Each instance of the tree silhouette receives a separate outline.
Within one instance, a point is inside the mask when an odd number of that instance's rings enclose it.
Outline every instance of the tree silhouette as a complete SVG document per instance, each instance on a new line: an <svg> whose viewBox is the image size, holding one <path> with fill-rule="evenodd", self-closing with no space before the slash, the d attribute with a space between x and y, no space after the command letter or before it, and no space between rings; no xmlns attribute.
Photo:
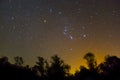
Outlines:
<svg viewBox="0 0 120 80"><path fill-rule="evenodd" d="M22 57L17 56L15 57L14 58L15 64L18 66L22 66L24 62Z"/></svg>
<svg viewBox="0 0 120 80"><path fill-rule="evenodd" d="M0 79L3 80L37 80L38 79L36 75L34 75L34 73L28 68L26 68L22 66L18 66L18 64L13 64L9 63L8 58L7 57L4 57L0 58Z"/></svg>
<svg viewBox="0 0 120 80"><path fill-rule="evenodd" d="M87 61L88 68L84 67L85 66L80 66L80 71L77 71L75 74L75 80L98 80L99 75L98 77L97 65L94 54L92 53L88 53L84 55L86 56L82 57Z"/></svg>
<svg viewBox="0 0 120 80"><path fill-rule="evenodd" d="M8 57L4 56L5 57L1 57L0 60L0 65L2 65L9 64L8 59Z"/></svg>
<svg viewBox="0 0 120 80"><path fill-rule="evenodd" d="M120 80L120 58L119 58L115 56L106 56L105 59L105 61L99 65L99 68L101 69L99 69L102 76L101 78L104 80Z"/></svg>
<svg viewBox="0 0 120 80"><path fill-rule="evenodd" d="M38 62L37 60L35 67L34 65L33 70L37 75L39 75L42 80L46 78L44 77L47 77L47 70L49 66L48 61L47 63L47 59L46 61L43 57L36 57L38 58Z"/></svg>
<svg viewBox="0 0 120 80"><path fill-rule="evenodd" d="M80 70L75 72L75 80L85 80L87 76L89 71L86 67L82 66L80 66Z"/></svg>
<svg viewBox="0 0 120 80"><path fill-rule="evenodd" d="M64 80L65 78L68 74L70 67L67 63L66 65L62 59L60 59L57 55L53 55L55 56L51 57L52 61L51 60L51 65L48 70L48 75L50 80Z"/></svg>
<svg viewBox="0 0 120 80"><path fill-rule="evenodd" d="M35 67L30 67L29 65L23 66L22 66L24 62L22 58L18 56L14 58L15 62L15 64L11 64L6 56L0 58L0 79L3 80L120 80L120 58L119 58L116 56L106 56L104 62L103 62L98 65L95 59L95 55L92 53L87 53L86 55L85 53L84 59L86 59L88 67L88 68L84 66L80 66L80 68L74 75L70 75L69 70L70 70L70 66L69 65L64 63L64 62L61 58L56 55L55 55L51 57L51 61L50 63L42 57L39 57L37 58L38 60L34 66Z"/></svg>
<svg viewBox="0 0 120 80"><path fill-rule="evenodd" d="M86 58L88 66L90 70L92 70L96 68L97 64L95 59L95 55L92 53L87 53L84 57L85 60Z"/></svg>

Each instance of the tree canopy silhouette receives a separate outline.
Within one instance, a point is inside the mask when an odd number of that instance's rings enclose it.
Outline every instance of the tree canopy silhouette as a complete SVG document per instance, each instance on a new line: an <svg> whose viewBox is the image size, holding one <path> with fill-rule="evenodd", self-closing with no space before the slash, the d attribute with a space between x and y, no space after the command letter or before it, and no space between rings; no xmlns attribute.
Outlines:
<svg viewBox="0 0 120 80"><path fill-rule="evenodd" d="M24 62L22 57L16 56L18 57L14 57L15 63L15 64L10 63L8 57L5 56L0 58L0 79L5 80L120 80L120 58L119 58L116 56L106 56L104 62L101 62L98 66L97 64L95 56L93 53L88 53L83 57L87 62L88 68L84 66L80 66L80 70L76 71L77 72L73 75L70 75L69 70L70 70L70 66L63 61L65 60L63 60L57 55L52 56L50 62L45 59L42 57L37 57L38 60L37 60L35 65L32 67L28 66L30 65L22 66Z"/></svg>
<svg viewBox="0 0 120 80"><path fill-rule="evenodd" d="M120 80L120 58L119 58L116 56L106 56L105 59L105 61L99 65L100 70L102 77L103 80Z"/></svg>
<svg viewBox="0 0 120 80"><path fill-rule="evenodd" d="M47 78L47 70L49 65L47 61L48 60L46 60L42 57L36 57L38 58L38 62L37 60L36 64L32 69L35 73L35 74L39 75L42 80L46 78Z"/></svg>
<svg viewBox="0 0 120 80"><path fill-rule="evenodd" d="M19 66L22 66L24 62L22 57L17 56L15 57L14 58L15 64Z"/></svg>
<svg viewBox="0 0 120 80"><path fill-rule="evenodd" d="M90 70L92 70L96 68L97 64L96 60L95 59L95 55L92 53L87 53L84 57L85 60L86 58L88 66Z"/></svg>
<svg viewBox="0 0 120 80"><path fill-rule="evenodd" d="M51 65L48 70L48 73L50 80L64 80L65 78L66 75L67 77L70 67L67 63L66 65L62 59L61 59L56 55L55 55L51 57L52 61L51 60Z"/></svg>

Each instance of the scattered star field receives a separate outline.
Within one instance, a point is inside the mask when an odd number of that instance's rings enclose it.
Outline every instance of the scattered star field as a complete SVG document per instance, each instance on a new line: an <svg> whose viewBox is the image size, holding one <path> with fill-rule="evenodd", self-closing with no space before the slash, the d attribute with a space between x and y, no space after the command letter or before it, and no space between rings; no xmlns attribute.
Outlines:
<svg viewBox="0 0 120 80"><path fill-rule="evenodd" d="M37 56L41 56L45 58L46 59L48 59L55 54L58 54L64 61L72 66L72 72L79 68L80 64L84 65L85 61L84 63L83 56L88 52L92 52L96 55L97 59L98 62L102 61L104 56L108 54L120 56L120 0L0 0L0 56L8 56L12 60L13 57L17 56L21 56L25 59L25 63L28 64L33 65L37 59L36 58Z"/></svg>

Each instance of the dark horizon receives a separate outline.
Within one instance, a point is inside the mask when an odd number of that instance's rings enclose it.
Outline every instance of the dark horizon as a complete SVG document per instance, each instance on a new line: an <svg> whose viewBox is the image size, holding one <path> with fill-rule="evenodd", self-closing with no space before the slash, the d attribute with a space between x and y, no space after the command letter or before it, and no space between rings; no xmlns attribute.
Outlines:
<svg viewBox="0 0 120 80"><path fill-rule="evenodd" d="M80 66L79 70L78 70L73 74L70 73L70 65L64 62L64 60L59 57L60 56L55 55L51 57L51 61L50 63L47 61L42 57L37 57L37 60L34 66L32 67L31 67L28 65L24 65L23 66L24 62L23 58L18 56L13 58L15 62L12 64L10 63L8 58L6 57L5 56L0 58L0 79L7 80L119 80L120 78L120 58L119 58L116 56L109 56L111 55L106 56L104 61L99 64L97 64L96 58L94 54L89 52L90 53L86 53L83 58L86 60L87 67L85 66Z"/></svg>
<svg viewBox="0 0 120 80"><path fill-rule="evenodd" d="M85 56L87 54L90 54L90 56L88 55L88 57L92 57L91 56L91 54L95 56L93 56L96 63L96 66L100 67L99 66L99 65L105 62L107 58L112 57L116 57L120 59L120 57L115 55L109 55L109 54L105 56L104 57L103 61L99 62L98 61L97 57L94 53L90 52L87 53L85 54L82 59L83 59L85 63L84 62L84 66L83 63L77 64L79 65L78 68L74 69L76 70L72 69L72 65L71 65L67 63L66 62L65 60L61 58L60 56L56 54L50 57L50 59L47 59L41 56L38 56L37 55L36 60L33 65L29 64L26 63L26 59L24 57L18 56L14 56L12 59L12 62L10 59L12 58L10 58L7 56L0 56L1 61L4 61L2 59L6 60L4 59L6 59L8 63L12 64L12 65L16 64L14 65L23 66L24 67L29 66L29 68L33 68L37 63L38 61L39 63L39 58L42 58L44 60L42 61L47 61L49 65L51 65L52 59L52 57L57 56L59 58L61 59L60 60L64 62L66 64L70 66L69 73L71 75L75 75L76 72L77 74L77 70L78 72L81 68L79 67L83 66L87 69L89 69L89 64L88 66L87 59L86 60ZM77 62L82 62L80 61L74 61Z"/></svg>

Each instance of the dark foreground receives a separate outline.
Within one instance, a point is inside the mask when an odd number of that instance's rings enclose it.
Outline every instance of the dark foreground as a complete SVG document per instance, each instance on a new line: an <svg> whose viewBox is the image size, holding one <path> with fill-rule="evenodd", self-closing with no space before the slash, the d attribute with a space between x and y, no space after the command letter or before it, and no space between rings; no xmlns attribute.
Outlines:
<svg viewBox="0 0 120 80"><path fill-rule="evenodd" d="M120 58L119 58L115 56L107 56L105 59L105 61L98 65L97 64L94 54L90 53L87 53L83 58L87 60L88 68L87 68L83 66L80 67L80 70L76 71L74 75L72 75L69 73L70 67L67 63L66 65L62 59L61 59L56 55L51 58L51 63L48 63L44 58L40 57L38 57L38 61L35 63L37 64L32 67L29 67L29 65L23 66L24 61L23 60L21 57L16 57L14 58L15 62L16 63L12 64L9 62L7 57L4 57L0 58L0 80L120 80Z"/></svg>

